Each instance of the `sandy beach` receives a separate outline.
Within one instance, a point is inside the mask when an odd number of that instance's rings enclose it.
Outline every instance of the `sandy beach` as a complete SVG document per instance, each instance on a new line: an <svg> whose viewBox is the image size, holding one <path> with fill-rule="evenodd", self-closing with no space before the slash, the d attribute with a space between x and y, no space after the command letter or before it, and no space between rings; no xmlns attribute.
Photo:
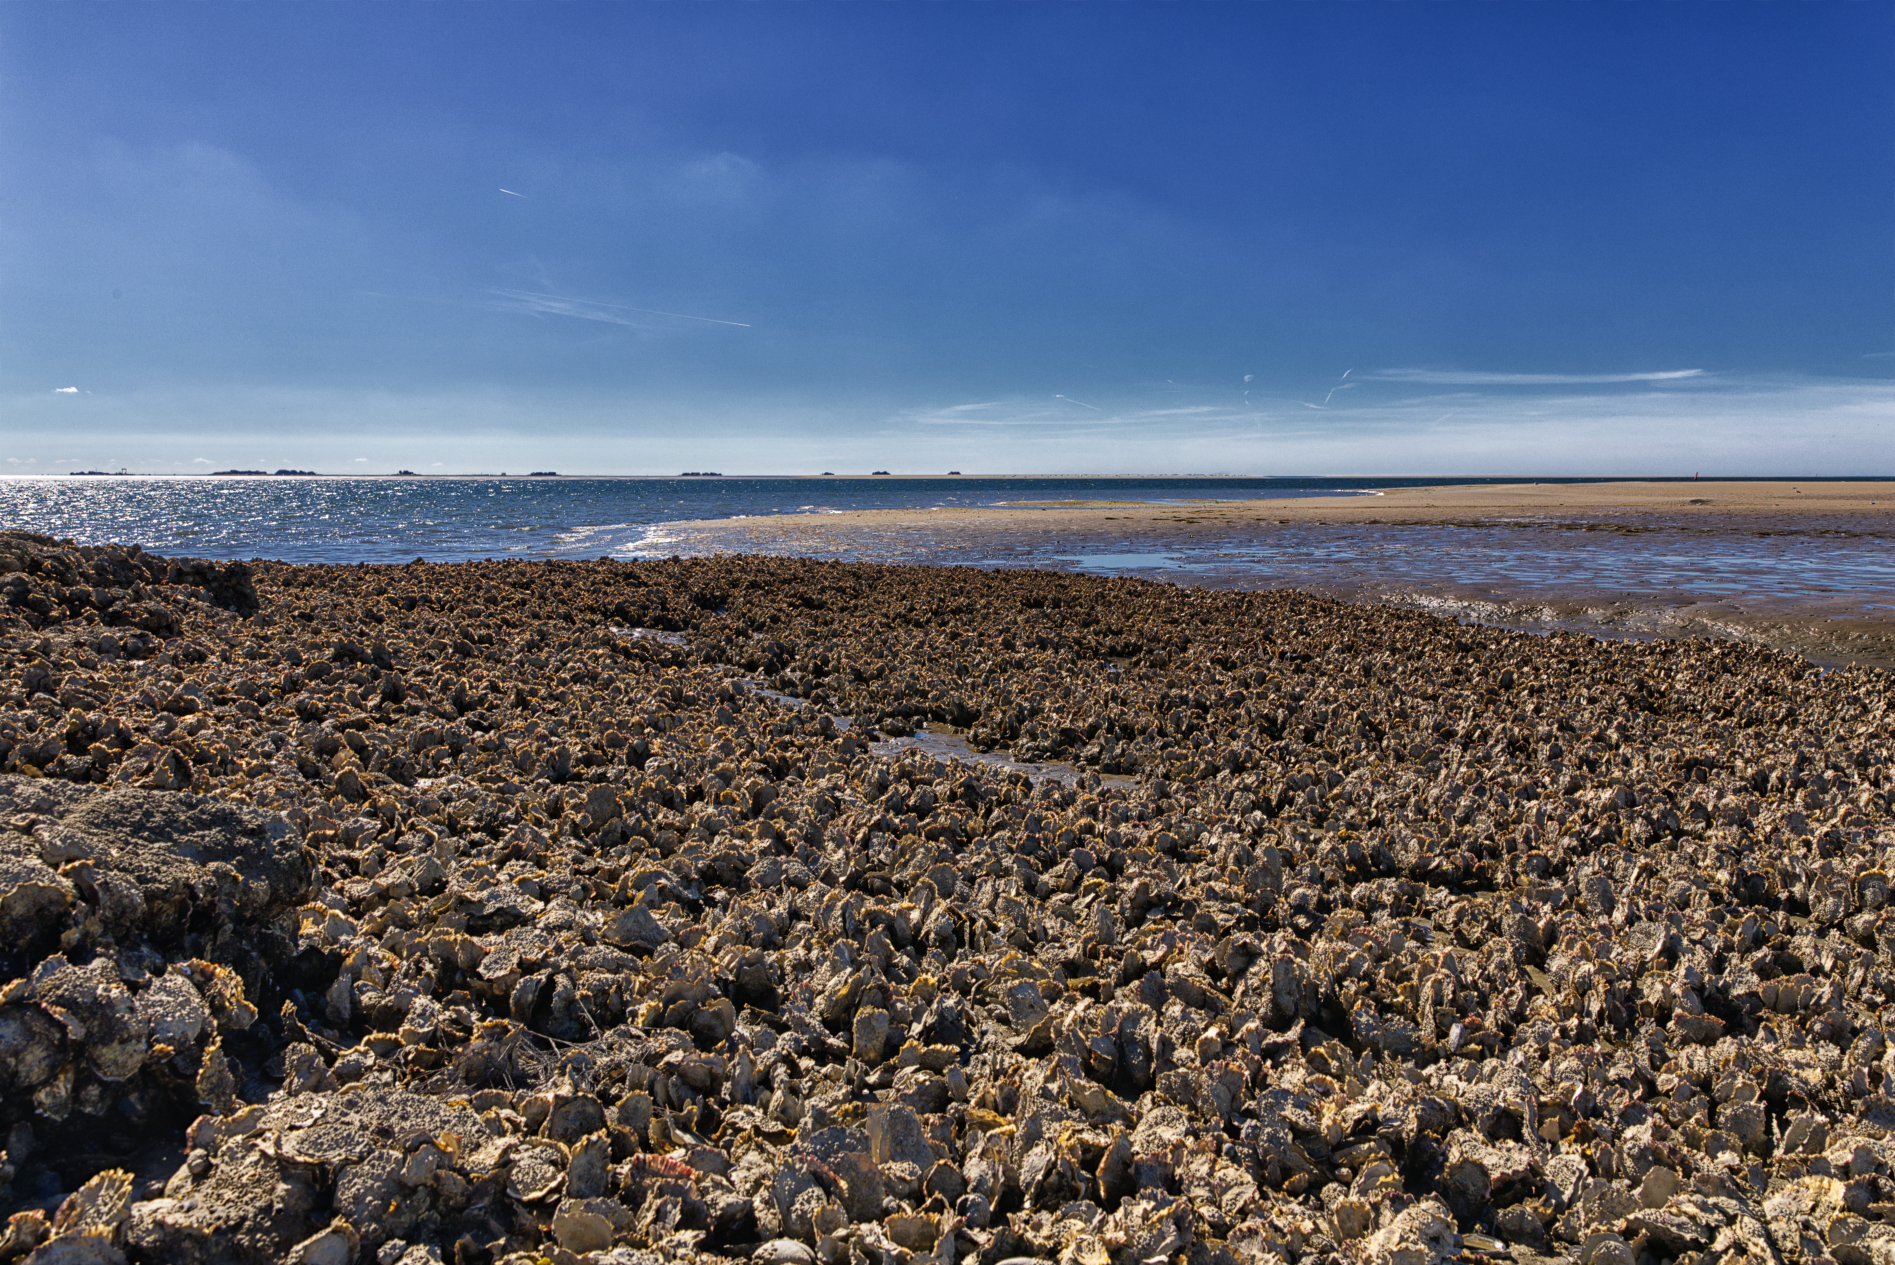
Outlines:
<svg viewBox="0 0 1895 1265"><path fill-rule="evenodd" d="M1852 662L1895 667L1895 577L1880 560L1895 537L1895 484L1708 481L1693 483L1520 484L1396 489L1369 495L1155 505L1067 501L921 511L866 511L673 524L674 537L694 552L749 551L887 561L947 560L985 565L1115 566L1138 575L1212 588L1290 587L1350 600L1415 605L1474 621L1514 627L1587 631L1610 636L1707 636L1748 640L1797 653L1826 666Z"/></svg>
<svg viewBox="0 0 1895 1265"><path fill-rule="evenodd" d="M1273 510L1281 517L1330 521L1377 521L1389 515L1427 520L1462 514L1542 514L1555 509L1569 512L1620 511L1692 515L1862 514L1875 519L1895 511L1895 484L1876 482L1704 481L1690 483L1633 481L1579 484L1526 483L1390 489L1368 497L1305 498L1240 504L1231 509L1240 513L1254 506Z"/></svg>
<svg viewBox="0 0 1895 1265"><path fill-rule="evenodd" d="M944 518L962 529L1025 528L1056 512L1064 530L1082 529L1107 522L1132 524L1126 530L1250 522L1436 522L1467 516L1530 517L1557 511L1575 515L1612 512L1710 518L1730 516L1792 524L1812 515L1859 516L1865 525L1886 520L1895 512L1895 484L1874 482L1706 481L1692 483L1631 481L1590 484L1451 485L1391 489L1370 494L1201 503L1192 506L1152 505L1114 501L1042 501L987 508L947 508L924 515L931 525ZM817 518L833 526L887 527L921 517L907 511L850 511L822 516L780 516L767 521L784 531L807 527L806 518Z"/></svg>

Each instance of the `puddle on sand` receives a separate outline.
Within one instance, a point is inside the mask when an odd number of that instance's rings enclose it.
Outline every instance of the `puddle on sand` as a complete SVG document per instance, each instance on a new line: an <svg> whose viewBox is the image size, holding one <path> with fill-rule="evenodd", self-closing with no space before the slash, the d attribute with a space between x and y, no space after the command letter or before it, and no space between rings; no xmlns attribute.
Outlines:
<svg viewBox="0 0 1895 1265"><path fill-rule="evenodd" d="M1188 565L1177 554L1124 552L1120 553L1096 553L1072 555L1056 555L1054 560L1073 564L1083 569L1120 570L1164 569L1169 570L1187 569Z"/></svg>
<svg viewBox="0 0 1895 1265"><path fill-rule="evenodd" d="M1261 561L1251 554L1239 550L1163 552L1117 552L1053 555L1049 561L1065 564L1082 573L1140 573L1154 571L1176 574L1229 573L1239 575L1255 571ZM994 565L1014 565L1001 560L991 560Z"/></svg>

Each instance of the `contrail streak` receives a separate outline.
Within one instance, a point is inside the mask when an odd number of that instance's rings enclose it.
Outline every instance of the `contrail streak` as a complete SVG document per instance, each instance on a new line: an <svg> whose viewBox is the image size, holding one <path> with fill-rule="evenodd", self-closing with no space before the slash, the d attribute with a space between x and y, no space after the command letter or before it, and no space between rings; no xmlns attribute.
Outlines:
<svg viewBox="0 0 1895 1265"><path fill-rule="evenodd" d="M498 191L517 197L524 198L527 196L514 191L503 188L500 188Z"/></svg>
<svg viewBox="0 0 1895 1265"><path fill-rule="evenodd" d="M1060 394L1057 394L1053 397L1097 411L1105 411L1097 406L1091 405Z"/></svg>
<svg viewBox="0 0 1895 1265"><path fill-rule="evenodd" d="M546 313L586 317L587 313L575 309L579 307L608 308L746 328L753 327L748 323L679 313L668 311L579 299L547 293L497 289L493 293L520 300Z"/></svg>

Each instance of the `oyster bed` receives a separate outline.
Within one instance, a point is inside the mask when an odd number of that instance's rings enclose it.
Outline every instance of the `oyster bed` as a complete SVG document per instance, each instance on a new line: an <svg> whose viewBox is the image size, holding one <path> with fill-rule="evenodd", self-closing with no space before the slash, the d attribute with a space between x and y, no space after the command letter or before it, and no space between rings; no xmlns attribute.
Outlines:
<svg viewBox="0 0 1895 1265"><path fill-rule="evenodd" d="M1611 1264L1886 1265L1895 1258L1895 1059L1879 1021L1891 984L1888 678L1726 643L1539 637L1288 593L1218 593L1060 574L848 565L768 558L335 567L182 562L15 533L0 535L0 1120L11 1206L0 1261L487 1262L1144 1262L1429 1265L1457 1256ZM870 746L932 723L1021 762L1074 765L1076 781Z"/></svg>

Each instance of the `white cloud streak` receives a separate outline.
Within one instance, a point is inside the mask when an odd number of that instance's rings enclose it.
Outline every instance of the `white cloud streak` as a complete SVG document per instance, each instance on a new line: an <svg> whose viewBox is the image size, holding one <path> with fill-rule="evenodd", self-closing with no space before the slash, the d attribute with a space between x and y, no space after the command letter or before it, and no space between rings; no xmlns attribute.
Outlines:
<svg viewBox="0 0 1895 1265"><path fill-rule="evenodd" d="M501 297L503 302L484 305L492 310L539 316L552 315L630 326L649 325L621 313L634 313L751 329L749 323L587 300L547 293L504 289L496 289L490 292Z"/></svg>
<svg viewBox="0 0 1895 1265"><path fill-rule="evenodd" d="M1593 385L1675 381L1704 377L1704 370L1693 369L1622 374L1575 375L1571 374L1539 374L1446 370L1406 369L1397 368L1372 371L1362 376L1373 380L1419 384L1512 386Z"/></svg>

